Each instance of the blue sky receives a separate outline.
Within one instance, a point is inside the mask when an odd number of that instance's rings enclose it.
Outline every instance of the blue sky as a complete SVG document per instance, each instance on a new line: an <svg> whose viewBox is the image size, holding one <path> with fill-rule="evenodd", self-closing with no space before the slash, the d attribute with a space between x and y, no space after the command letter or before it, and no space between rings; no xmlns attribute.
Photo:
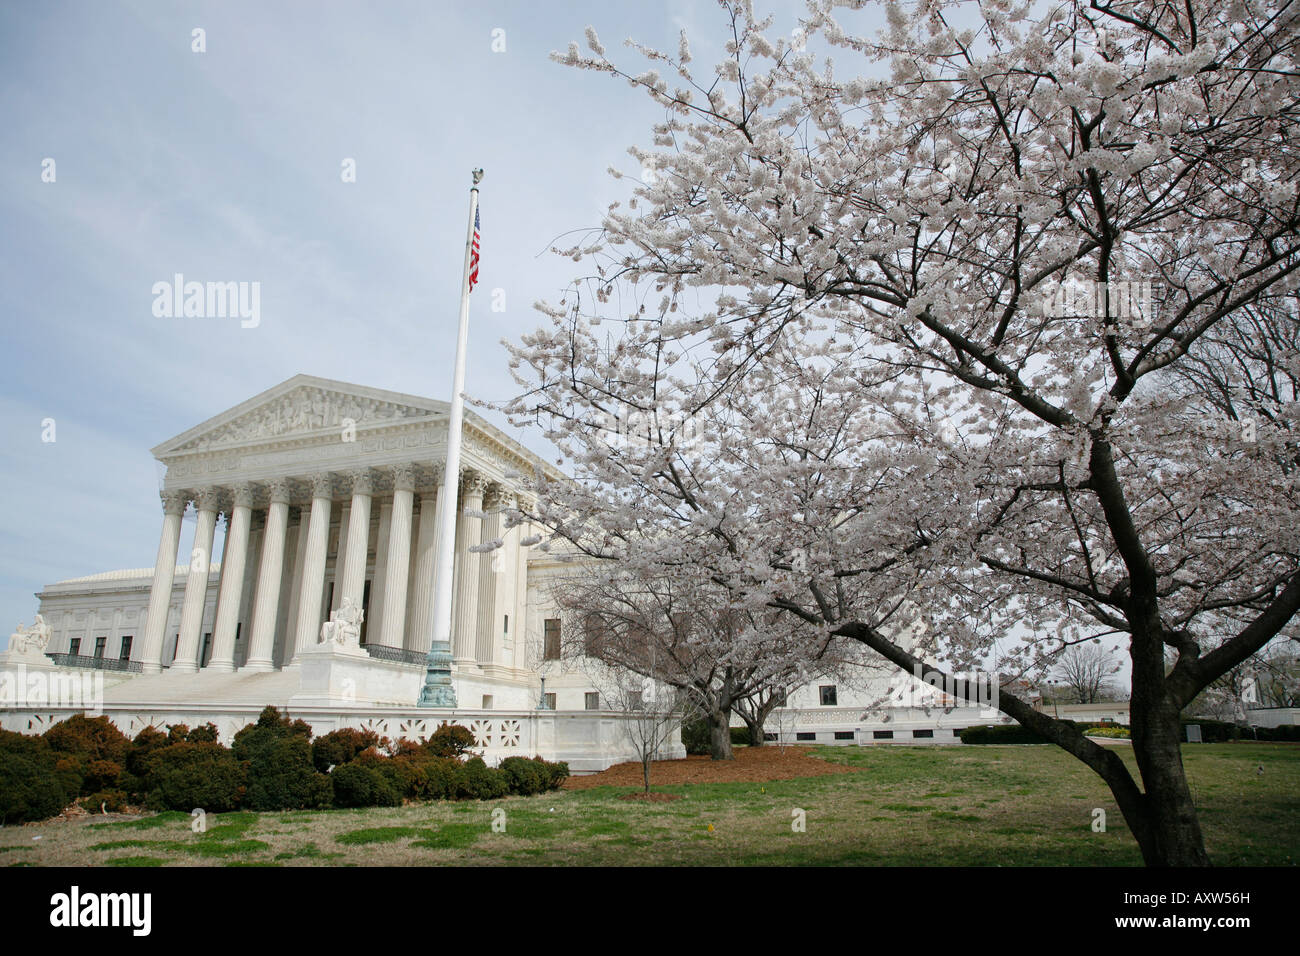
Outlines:
<svg viewBox="0 0 1300 956"><path fill-rule="evenodd" d="M161 521L157 495L162 471L147 449L300 372L439 398L448 398L470 169L482 165L483 290L504 289L506 310L492 313L489 296L474 294L468 384L470 395L495 401L513 393L501 338L515 338L540 324L532 302L557 295L574 265L544 252L561 233L597 225L603 208L632 188L606 174L609 166L635 171L627 146L645 144L659 110L624 82L559 66L547 58L594 25L615 58L638 63L620 44L628 36L675 51L679 29L688 29L696 62L715 59L723 19L714 1L624 2L145 3L6 4L0 11L0 175L0 305L7 367L0 386L0 622L31 621L38 589L55 580L115 568L152 566ZM251 329L232 318L156 318L151 288L177 273L196 280L261 282L261 322ZM800 3L769 4L783 33L796 26ZM341 163L356 160L356 183L341 182ZM196 26L206 33L206 53L190 50ZM55 160L56 182L41 182L44 159ZM42 441L44 419L55 420L55 442ZM504 30L505 52L492 52L495 29ZM539 437L506 429L538 449Z"/></svg>

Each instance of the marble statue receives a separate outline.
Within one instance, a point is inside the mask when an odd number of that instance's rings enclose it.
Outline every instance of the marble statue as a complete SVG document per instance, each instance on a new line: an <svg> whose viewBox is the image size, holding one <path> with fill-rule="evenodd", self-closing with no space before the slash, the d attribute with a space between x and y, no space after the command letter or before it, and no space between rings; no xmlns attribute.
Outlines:
<svg viewBox="0 0 1300 956"><path fill-rule="evenodd" d="M356 605L350 597L343 597L340 607L331 612L330 620L321 625L321 643L334 643L339 646L358 647L360 642L360 627L364 617L364 610Z"/></svg>

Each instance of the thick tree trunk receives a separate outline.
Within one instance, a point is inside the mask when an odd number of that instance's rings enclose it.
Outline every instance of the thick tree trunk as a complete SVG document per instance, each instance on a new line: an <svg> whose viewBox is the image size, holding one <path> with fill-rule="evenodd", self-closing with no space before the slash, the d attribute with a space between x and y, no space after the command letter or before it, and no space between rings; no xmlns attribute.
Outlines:
<svg viewBox="0 0 1300 956"><path fill-rule="evenodd" d="M734 759L730 738L730 713L726 710L717 710L706 713L706 721L708 726L710 741L710 752L712 760L729 760Z"/></svg>
<svg viewBox="0 0 1300 956"><path fill-rule="evenodd" d="M764 745L764 722L762 717L751 717L742 715L748 730L750 742L750 746L758 747Z"/></svg>

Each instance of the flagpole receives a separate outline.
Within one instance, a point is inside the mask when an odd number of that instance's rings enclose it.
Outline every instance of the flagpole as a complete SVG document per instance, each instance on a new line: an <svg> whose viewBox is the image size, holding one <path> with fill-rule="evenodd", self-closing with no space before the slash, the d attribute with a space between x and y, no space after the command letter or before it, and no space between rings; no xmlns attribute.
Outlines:
<svg viewBox="0 0 1300 956"><path fill-rule="evenodd" d="M470 206L464 256L458 334L448 428L443 486L437 501L438 514L435 553L435 576L432 641L426 660L425 683L417 704L422 707L457 707L457 700L451 680L452 574L457 511L464 402L463 397L468 336L471 262L479 195L478 186L484 171L475 168L470 193Z"/></svg>

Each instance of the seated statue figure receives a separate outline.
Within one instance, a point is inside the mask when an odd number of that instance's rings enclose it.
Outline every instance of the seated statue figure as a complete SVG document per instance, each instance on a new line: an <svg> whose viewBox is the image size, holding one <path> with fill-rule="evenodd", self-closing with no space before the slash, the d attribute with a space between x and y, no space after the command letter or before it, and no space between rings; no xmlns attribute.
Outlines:
<svg viewBox="0 0 1300 956"><path fill-rule="evenodd" d="M11 652L22 654L43 654L51 635L51 627L44 620L42 615L36 614L32 626L26 627L20 622L15 632L11 634L7 650Z"/></svg>
<svg viewBox="0 0 1300 956"><path fill-rule="evenodd" d="M344 597L339 607L332 612L329 620L322 625L321 634L321 643L333 642L339 646L359 646L360 628L365 612L348 597Z"/></svg>

